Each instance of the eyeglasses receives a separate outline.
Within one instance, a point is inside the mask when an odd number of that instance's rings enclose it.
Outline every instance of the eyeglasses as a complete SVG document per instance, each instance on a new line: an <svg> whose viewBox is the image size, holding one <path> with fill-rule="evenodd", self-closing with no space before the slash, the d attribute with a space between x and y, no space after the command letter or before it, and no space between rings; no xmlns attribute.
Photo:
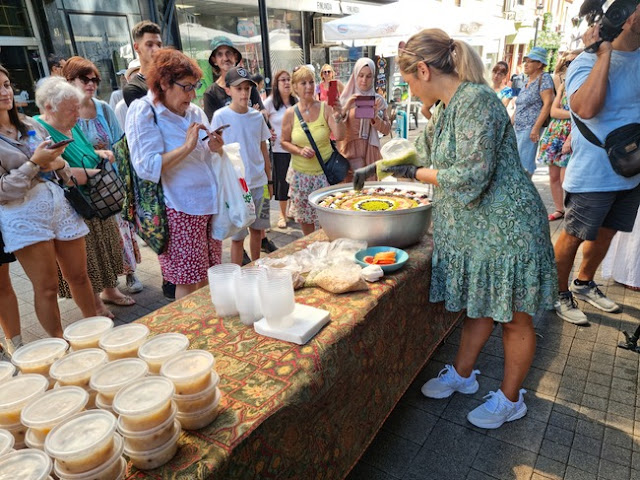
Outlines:
<svg viewBox="0 0 640 480"><path fill-rule="evenodd" d="M329 74L334 73L330 70L326 70L321 72L323 74Z"/></svg>
<svg viewBox="0 0 640 480"><path fill-rule="evenodd" d="M92 82L97 86L99 85L101 81L99 77L92 77L90 78L84 75L81 75L77 77L82 83L86 85Z"/></svg>
<svg viewBox="0 0 640 480"><path fill-rule="evenodd" d="M202 86L202 82L198 81L194 84L182 84L176 81L172 82L182 88L184 92L190 92L194 90L200 89Z"/></svg>

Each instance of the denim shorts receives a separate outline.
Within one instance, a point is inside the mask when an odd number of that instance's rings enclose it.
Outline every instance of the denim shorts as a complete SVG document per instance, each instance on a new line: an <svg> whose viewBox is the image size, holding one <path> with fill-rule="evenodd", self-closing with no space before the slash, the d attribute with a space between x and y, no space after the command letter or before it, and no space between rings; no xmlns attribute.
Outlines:
<svg viewBox="0 0 640 480"><path fill-rule="evenodd" d="M526 129L524 130L516 131L517 145L521 162L526 171L532 176L536 169L536 162L538 146L538 142L531 142L530 137L531 129Z"/></svg>
<svg viewBox="0 0 640 480"><path fill-rule="evenodd" d="M615 231L632 232L640 202L640 184L633 189L628 190L608 192L566 193L564 203L565 207L564 228L567 233L582 240L591 241L596 239L600 227L608 228Z"/></svg>

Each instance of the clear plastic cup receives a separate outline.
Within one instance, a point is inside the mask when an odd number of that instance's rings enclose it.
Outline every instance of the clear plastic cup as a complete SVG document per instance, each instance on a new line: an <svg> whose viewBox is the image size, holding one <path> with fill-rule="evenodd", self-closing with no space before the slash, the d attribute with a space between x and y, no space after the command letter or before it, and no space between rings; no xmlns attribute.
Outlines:
<svg viewBox="0 0 640 480"><path fill-rule="evenodd" d="M167 333L155 336L147 340L138 350L138 356L146 362L149 366L149 371L154 374L159 374L160 369L165 362L177 353L184 351L189 347L189 340L185 335L178 333Z"/></svg>
<svg viewBox="0 0 640 480"><path fill-rule="evenodd" d="M12 450L15 442L15 438L13 436L8 430L4 429L0 429L0 457Z"/></svg>
<svg viewBox="0 0 640 480"><path fill-rule="evenodd" d="M95 316L86 318L73 323L64 330L63 336L70 344L74 351L90 348L98 348L100 337L114 327L114 323L110 318L102 316Z"/></svg>
<svg viewBox="0 0 640 480"><path fill-rule="evenodd" d="M293 325L294 320L291 314L295 307L295 300L292 277L289 271L281 269L268 269L266 276L260 277L258 287L261 309L264 316L268 324L275 328L286 328Z"/></svg>
<svg viewBox="0 0 640 480"><path fill-rule="evenodd" d="M34 373L48 376L50 367L55 361L64 356L70 345L64 340L59 338L46 338L34 341L19 348L13 354L11 359L12 363L18 367L22 373Z"/></svg>
<svg viewBox="0 0 640 480"><path fill-rule="evenodd" d="M0 384L4 383L5 381L10 380L14 376L16 368L13 364L7 361L0 361Z"/></svg>
<svg viewBox="0 0 640 480"><path fill-rule="evenodd" d="M215 363L213 355L209 352L202 350L191 350L177 354L173 359L166 362L161 369L161 375L172 381L175 386L175 393L179 395L186 395L198 393L206 389L210 381L210 375Z"/></svg>
<svg viewBox="0 0 640 480"><path fill-rule="evenodd" d="M167 463L175 456L178 446L178 442L181 432L181 428L177 428L173 436L164 444L153 449L137 450L125 447L124 451L125 455L129 458L133 466L139 469L144 470L154 469Z"/></svg>
<svg viewBox="0 0 640 480"><path fill-rule="evenodd" d="M148 365L142 360L138 358L128 358L110 362L103 366L92 375L90 381L90 387L98 392L102 402L111 405L116 394L119 390L131 381L145 377L148 372Z"/></svg>
<svg viewBox="0 0 640 480"><path fill-rule="evenodd" d="M213 422L219 413L218 407L221 397L221 391L216 387L215 390L215 396L212 404L206 407L205 409L198 411L186 413L178 412L176 417L180 422L182 426L185 430L197 430L205 427Z"/></svg>
<svg viewBox="0 0 640 480"><path fill-rule="evenodd" d="M49 391L38 397L25 406L21 414L21 423L33 430L32 438L40 443L44 443L44 439L51 429L68 418L82 411L85 407L89 399L89 395L83 388L74 386L67 386Z"/></svg>
<svg viewBox="0 0 640 480"><path fill-rule="evenodd" d="M89 348L73 352L59 359L51 366L49 374L51 378L55 379L62 386L70 386L89 387L89 382L92 374L108 361L106 352L97 348Z"/></svg>
<svg viewBox="0 0 640 480"><path fill-rule="evenodd" d="M258 288L259 280L267 274L265 268L257 267L244 267L235 276L233 280L234 294L236 301L236 307L242 323L249 326L262 317Z"/></svg>
<svg viewBox="0 0 640 480"><path fill-rule="evenodd" d="M126 462L122 456L124 449L124 443L122 437L114 432L113 439L114 447L110 456L105 462L86 472L76 473L67 472L62 464L56 459L54 463L54 473L62 480L110 480L120 478L121 472L123 471L122 464L124 460L126 469Z"/></svg>
<svg viewBox="0 0 640 480"><path fill-rule="evenodd" d="M0 426L4 427L9 426L14 426L20 423L20 417L22 409L31 401L45 392L49 386L49 382L47 378L41 375L35 374L23 374L15 377L1 385L0 392Z"/></svg>
<svg viewBox="0 0 640 480"><path fill-rule="evenodd" d="M16 480L20 479L39 480L45 480L49 477L52 467L52 460L42 451L34 449L23 450L12 452L0 458L0 480Z"/></svg>
<svg viewBox="0 0 640 480"><path fill-rule="evenodd" d="M118 421L118 430L123 436L125 440L125 446L131 450L138 451L151 450L167 443L170 438L175 434L175 430L181 426L176 421L177 408L173 405L172 414L163 423L151 429L144 431L136 431L127 429L123 424L122 417Z"/></svg>
<svg viewBox="0 0 640 480"><path fill-rule="evenodd" d="M220 264L209 268L208 273L209 286L212 302L216 310L217 315L221 317L233 316L238 314L235 297L234 282L234 278L242 268L238 265L234 264Z"/></svg>
<svg viewBox="0 0 640 480"><path fill-rule="evenodd" d="M115 360L125 358L137 357L139 347L145 342L149 333L149 329L144 324L132 323L119 326L112 329L101 337L99 343L100 348L106 351L110 360Z"/></svg>
<svg viewBox="0 0 640 480"><path fill-rule="evenodd" d="M47 436L45 443L45 451L52 457L56 459L57 466L65 472L72 474L87 472L103 464L112 457L115 447L114 434L117 422L114 414L101 410L89 410L75 415L53 428Z"/></svg>
<svg viewBox="0 0 640 480"><path fill-rule="evenodd" d="M136 431L145 431L156 427L166 421L170 416L173 410L172 399L174 392L174 384L166 378L158 376L154 376L141 379L121 389L116 395L113 401L112 408L120 417L122 424L126 429Z"/></svg>
<svg viewBox="0 0 640 480"><path fill-rule="evenodd" d="M219 376L214 370L211 374L209 386L199 393L188 395L184 395L174 394L174 402L176 403L178 410L181 414L201 411L213 404L216 396L216 388L219 383Z"/></svg>

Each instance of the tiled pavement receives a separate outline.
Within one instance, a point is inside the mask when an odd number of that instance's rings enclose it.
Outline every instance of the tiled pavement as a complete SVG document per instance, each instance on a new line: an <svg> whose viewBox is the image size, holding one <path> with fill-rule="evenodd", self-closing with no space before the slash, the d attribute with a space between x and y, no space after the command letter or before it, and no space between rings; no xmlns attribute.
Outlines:
<svg viewBox="0 0 640 480"><path fill-rule="evenodd" d="M420 395L420 386L453 359L459 340L460 328L456 329L419 374L351 474L349 480L435 479L470 480L533 480L554 479L581 480L640 480L640 385L637 380L640 355L615 347L623 338L620 330L633 331L640 321L640 293L629 291L609 280L602 282L605 293L622 306L622 313L607 314L581 302L581 306L588 315L592 325L580 328L562 321L550 312L543 312L534 319L539 336L536 357L524 385L528 392L525 398L530 411L524 418L493 431L483 431L466 422L466 413L481 403L484 394L499 387L503 369L503 354L498 326L481 354L478 362L480 390L473 396L456 395L444 400L429 400ZM160 288L160 273L156 256L146 247L142 247L143 261L138 267L138 275L146 288L134 297L138 303L132 307L113 307L117 324L128 323L166 304ZM35 318L31 284L15 262L11 268L13 284L19 298L24 341L29 341L46 336ZM273 228L268 236L280 247L301 236L301 232L291 225L285 229ZM60 300L60 307L65 325L82 317L72 300ZM533 178L550 210L551 203L546 170L540 168ZM552 235L557 236L561 222L552 222ZM272 201L272 221L277 221L277 204ZM228 245L223 260L228 261Z"/></svg>

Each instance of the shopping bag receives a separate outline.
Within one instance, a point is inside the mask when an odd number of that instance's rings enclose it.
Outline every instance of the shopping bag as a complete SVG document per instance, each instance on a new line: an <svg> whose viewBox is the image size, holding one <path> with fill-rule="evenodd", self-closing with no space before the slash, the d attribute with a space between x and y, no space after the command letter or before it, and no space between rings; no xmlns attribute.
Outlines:
<svg viewBox="0 0 640 480"><path fill-rule="evenodd" d="M255 207L252 196L244 178L244 169L239 144L235 143L223 146L223 154L220 159L214 162L214 168L218 185L218 213L213 216L211 231L212 239L223 240L250 225L256 220Z"/></svg>

